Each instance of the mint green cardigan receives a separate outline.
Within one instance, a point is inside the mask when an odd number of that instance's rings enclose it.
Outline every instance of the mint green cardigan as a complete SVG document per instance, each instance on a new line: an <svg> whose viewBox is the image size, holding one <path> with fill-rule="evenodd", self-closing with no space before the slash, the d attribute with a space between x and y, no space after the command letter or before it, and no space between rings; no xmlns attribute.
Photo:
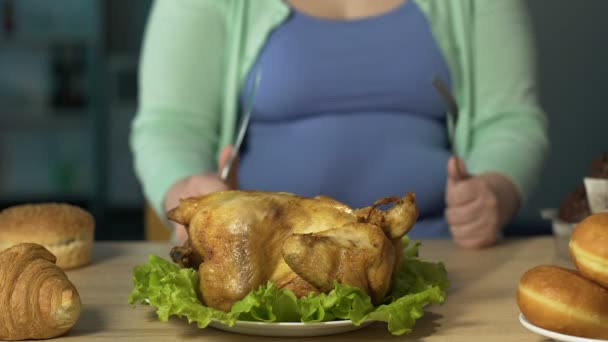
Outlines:
<svg viewBox="0 0 608 342"><path fill-rule="evenodd" d="M270 32L289 15L289 7L281 0L156 0L147 26L140 69L140 92L138 112L133 122L130 140L135 159L135 168L147 198L159 213L163 213L163 199L170 186L180 179L195 174L217 170L216 158L222 147L233 142L237 118L238 96L246 76ZM529 21L522 0L414 0L428 17L434 36L450 68L454 91L460 106L460 122L447 134L455 134L458 152L464 158L471 173L495 171L507 176L514 182L523 200L538 178L548 147L547 120L537 101L533 50Z"/></svg>

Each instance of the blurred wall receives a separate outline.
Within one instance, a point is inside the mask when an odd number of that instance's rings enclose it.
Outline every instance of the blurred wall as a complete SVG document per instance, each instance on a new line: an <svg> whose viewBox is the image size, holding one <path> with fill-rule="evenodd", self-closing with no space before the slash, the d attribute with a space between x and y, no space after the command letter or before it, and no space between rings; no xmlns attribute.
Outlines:
<svg viewBox="0 0 608 342"><path fill-rule="evenodd" d="M136 112L137 88L137 68L141 43L149 9L152 2L151 0L105 0L104 5L104 34L106 69L106 76L108 87L108 132L107 147L108 161L107 166L108 180L108 202L111 207L143 208L143 200L140 187L133 170L133 161L129 145L129 135L131 122Z"/></svg>
<svg viewBox="0 0 608 342"><path fill-rule="evenodd" d="M104 0L105 14L105 42L107 50L114 53L138 53L141 44L141 40L143 32L152 0Z"/></svg>
<svg viewBox="0 0 608 342"><path fill-rule="evenodd" d="M14 202L55 199L60 200L80 200L94 197L93 183L97 175L94 164L95 135L91 125L94 114L93 92L89 86L95 82L95 66L90 57L98 50L99 23L97 2L93 0L58 0L51 2L32 0L0 0L0 96L0 205L8 205Z"/></svg>
<svg viewBox="0 0 608 342"><path fill-rule="evenodd" d="M608 39L608 24L605 19L608 8L608 1L602 0L577 1L561 0L529 0L528 3L533 22L538 51L540 90L541 101L549 116L552 147L540 184L520 215L520 221L539 226L543 225L538 213L540 208L557 207L568 193L574 190L587 172L592 158L602 152L608 152Z"/></svg>

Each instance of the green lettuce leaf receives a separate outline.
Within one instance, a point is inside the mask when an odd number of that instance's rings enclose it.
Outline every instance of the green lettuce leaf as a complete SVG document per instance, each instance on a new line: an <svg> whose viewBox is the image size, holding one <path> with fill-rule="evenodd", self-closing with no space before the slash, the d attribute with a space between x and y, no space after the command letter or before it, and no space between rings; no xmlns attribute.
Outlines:
<svg viewBox="0 0 608 342"><path fill-rule="evenodd" d="M256 290L253 291L240 301L234 304L230 314L236 317L240 320L270 322L295 322L300 321L298 313L298 300L293 292L280 290L270 281L266 286L262 286Z"/></svg>
<svg viewBox="0 0 608 342"><path fill-rule="evenodd" d="M147 264L135 267L133 278L134 288L129 298L130 304L143 304L148 303L157 308L157 315L161 321L167 321L171 315L188 318L189 323L196 322L200 328L204 328L213 320L217 320L229 322L230 318L226 313L202 305L197 296L198 282L197 272L193 269L180 268L172 263L157 256L151 255Z"/></svg>
<svg viewBox="0 0 608 342"><path fill-rule="evenodd" d="M443 264L423 261L418 258L419 243L410 244L408 237L404 238L404 248L402 262L396 273L392 291L385 299L383 304L376 307L372 304L371 298L363 290L350 286L337 283L331 292L319 294L311 293L307 296L298 299L290 290L279 289L271 282L261 286L233 305L232 310L228 313L204 306L198 298L198 276L194 269L183 269L157 256L150 256L148 263L135 267L133 277L134 288L129 298L131 304L149 304L157 308L157 315L161 321L167 321L171 315L187 318L190 323L195 322L202 329L215 320L231 326L238 320L269 322L300 322L309 323L329 321L338 319L351 320L355 326L370 320L387 322L389 331L396 335L410 333L417 319L423 316L425 306L432 304L442 304L446 299L446 292L449 285L446 269Z"/></svg>

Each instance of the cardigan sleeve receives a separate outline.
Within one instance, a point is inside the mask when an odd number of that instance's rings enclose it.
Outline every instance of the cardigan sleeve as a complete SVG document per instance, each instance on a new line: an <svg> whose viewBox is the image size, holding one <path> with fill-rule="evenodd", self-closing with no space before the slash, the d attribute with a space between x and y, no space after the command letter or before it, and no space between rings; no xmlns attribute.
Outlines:
<svg viewBox="0 0 608 342"><path fill-rule="evenodd" d="M136 173L143 187L145 196L162 218L165 214L163 204L165 193L178 180L197 173L208 172L216 169L215 153L218 142L221 103L222 75L226 34L226 25L220 9L214 5L215 1L199 0L156 0L148 20L143 44L139 78L140 93L137 113L131 127L130 144L134 156Z"/></svg>
<svg viewBox="0 0 608 342"><path fill-rule="evenodd" d="M473 30L474 69L473 70L475 114L471 123L471 142L468 158L468 167L474 173L495 171L503 174L511 179L519 191L521 199L525 200L540 175L549 146L546 117L537 100L537 88L535 80L535 56L530 24L523 1L518 0L500 1L479 0L475 2Z"/></svg>

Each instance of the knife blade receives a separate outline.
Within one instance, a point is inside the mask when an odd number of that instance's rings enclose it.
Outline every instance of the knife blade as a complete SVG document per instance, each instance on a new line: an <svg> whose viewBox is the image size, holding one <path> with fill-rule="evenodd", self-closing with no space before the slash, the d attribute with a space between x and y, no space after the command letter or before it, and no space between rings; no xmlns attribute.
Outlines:
<svg viewBox="0 0 608 342"><path fill-rule="evenodd" d="M251 113L253 108L254 101L260 81L261 77L261 71L262 70L258 69L255 76L254 83L247 99L246 100L246 107L238 130L237 137L230 155L228 160L220 172L220 176L223 181L227 180L229 176L236 158L237 157L247 131L251 117Z"/></svg>

